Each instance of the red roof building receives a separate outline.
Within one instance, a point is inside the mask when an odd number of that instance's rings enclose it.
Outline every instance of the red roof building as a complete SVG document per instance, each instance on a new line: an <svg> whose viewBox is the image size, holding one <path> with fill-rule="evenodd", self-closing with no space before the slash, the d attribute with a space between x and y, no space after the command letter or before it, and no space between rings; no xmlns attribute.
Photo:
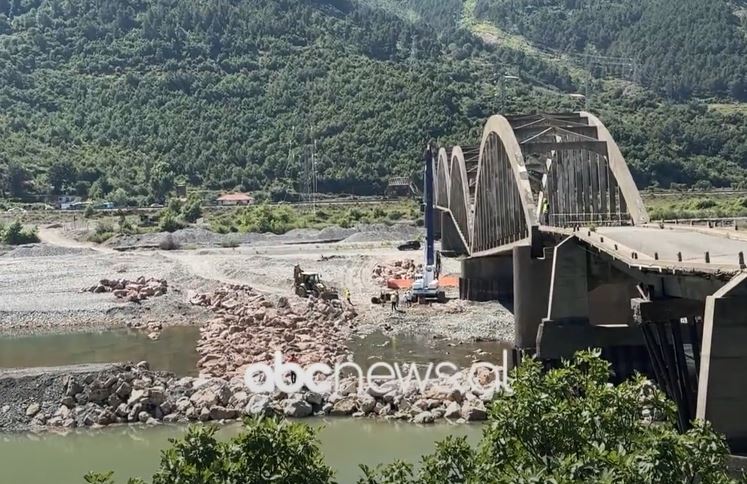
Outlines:
<svg viewBox="0 0 747 484"><path fill-rule="evenodd" d="M243 193L227 193L223 194L216 199L218 205L223 206L228 206L249 205L254 203L254 199L249 194Z"/></svg>

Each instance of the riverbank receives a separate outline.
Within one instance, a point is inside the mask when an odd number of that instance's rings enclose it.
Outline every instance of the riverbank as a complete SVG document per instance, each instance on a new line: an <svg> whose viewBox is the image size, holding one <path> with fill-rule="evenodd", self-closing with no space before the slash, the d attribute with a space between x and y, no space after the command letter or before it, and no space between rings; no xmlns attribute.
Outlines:
<svg viewBox="0 0 747 484"><path fill-rule="evenodd" d="M482 368L474 373L475 383L470 380L470 373L466 370L447 375L422 374L419 370L403 365L401 374L388 379L366 380L362 374L346 376L337 373L325 380L324 375L316 382L320 388L326 382L326 390L312 391L299 383L295 392L276 390L265 393L257 393L250 390L243 375L230 378L212 377L178 377L170 373L150 370L149 364L144 361L133 365L128 363L6 370L0 370L0 431L11 432L59 428L100 427L118 424L147 424L229 421L248 416L274 415L295 418L318 416L378 417L389 420L404 420L420 424L430 424L441 418L460 423L485 420L487 416L486 404L496 397L495 382L500 376Z"/></svg>
<svg viewBox="0 0 747 484"><path fill-rule="evenodd" d="M63 395L37 395L21 384L20 394L12 399L0 396L0 407L13 406L2 430L91 427L118 424L231 420L246 415L272 413L292 418L330 415L402 419L426 424L445 417L458 422L484 419L486 398L465 388L463 372L457 381L434 380L423 392L412 392L413 382L373 394L349 381L340 389L320 394L306 391L287 394L247 395L241 378L244 367L255 362L270 362L276 350L304 364L319 362L332 365L352 357L350 343L365 355L362 368L386 354L399 364L408 362L409 353L391 353L387 348L398 336L414 335L440 344L437 355L427 354L437 346L418 343L425 353L420 359L447 358L452 347L467 364L489 356L483 349L466 350L478 341L512 339L512 316L497 303L472 304L454 300L445 305L417 305L397 311L371 303L371 298L382 290L375 273L376 266L403 258L392 240L371 241L378 233L362 231L347 237L354 242L250 245L233 248L213 247L197 250L139 250L120 252L71 240L54 228L40 231L45 243L15 249L0 258L0 271L10 276L0 284L0 334L41 333L54 334L91 328L143 327L156 340L161 327L189 324L199 326L201 336L190 347L199 354L196 366L202 378L154 373L145 367L118 369L114 374L88 375L79 383L75 375L67 375ZM351 292L351 304L298 298L292 291L293 266L320 273L328 285ZM156 295L141 298L117 297L116 291L129 291L123 280L144 281L143 291L152 277ZM385 340L377 350L360 349L366 335L379 335ZM445 273L458 271L458 262L445 260ZM42 382L59 373L41 370L37 378ZM144 393L117 392L124 384ZM69 388L71 380L81 387ZM115 283L101 284L103 278ZM499 355L490 355L499 364Z"/></svg>

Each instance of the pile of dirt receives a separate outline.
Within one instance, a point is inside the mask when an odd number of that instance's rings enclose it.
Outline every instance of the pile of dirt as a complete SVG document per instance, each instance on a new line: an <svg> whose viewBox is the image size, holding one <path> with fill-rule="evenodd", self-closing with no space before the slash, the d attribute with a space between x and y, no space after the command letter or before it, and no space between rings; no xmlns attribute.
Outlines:
<svg viewBox="0 0 747 484"><path fill-rule="evenodd" d="M345 238L345 242L351 243L354 242L398 242L418 239L422 234L422 229L408 224L396 224L391 226L382 224L361 225L352 235Z"/></svg>
<svg viewBox="0 0 747 484"><path fill-rule="evenodd" d="M39 244L35 244L20 246L12 249L7 252L6 256L12 258L45 257L51 257L71 255L86 255L96 253L92 249L69 247L62 247L41 243Z"/></svg>

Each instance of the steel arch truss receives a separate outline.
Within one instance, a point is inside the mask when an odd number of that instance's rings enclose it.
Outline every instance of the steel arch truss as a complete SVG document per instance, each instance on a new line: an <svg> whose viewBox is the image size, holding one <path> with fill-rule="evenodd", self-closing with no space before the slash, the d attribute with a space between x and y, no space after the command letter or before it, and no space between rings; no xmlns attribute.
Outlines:
<svg viewBox="0 0 747 484"><path fill-rule="evenodd" d="M648 215L621 152L606 128L595 116L585 112L578 113L540 114L510 117L492 116L485 126L479 149L454 147L450 157L444 148L439 152L436 187L436 205L443 215L443 250L471 256L483 256L505 252L518 243L531 243L541 225L561 227L600 225L636 225L648 222Z"/></svg>

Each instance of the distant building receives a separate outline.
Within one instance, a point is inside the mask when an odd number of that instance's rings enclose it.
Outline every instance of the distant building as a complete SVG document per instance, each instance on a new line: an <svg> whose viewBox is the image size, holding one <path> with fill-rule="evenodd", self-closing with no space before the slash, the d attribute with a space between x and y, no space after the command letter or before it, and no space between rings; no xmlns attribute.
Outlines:
<svg viewBox="0 0 747 484"><path fill-rule="evenodd" d="M254 198L248 194L244 193L226 193L228 194L223 194L216 199L217 204L221 206L230 206L249 205L254 203Z"/></svg>
<svg viewBox="0 0 747 484"><path fill-rule="evenodd" d="M81 197L73 195L50 195L46 197L47 203L59 209L68 209L71 204L80 202L82 200Z"/></svg>

